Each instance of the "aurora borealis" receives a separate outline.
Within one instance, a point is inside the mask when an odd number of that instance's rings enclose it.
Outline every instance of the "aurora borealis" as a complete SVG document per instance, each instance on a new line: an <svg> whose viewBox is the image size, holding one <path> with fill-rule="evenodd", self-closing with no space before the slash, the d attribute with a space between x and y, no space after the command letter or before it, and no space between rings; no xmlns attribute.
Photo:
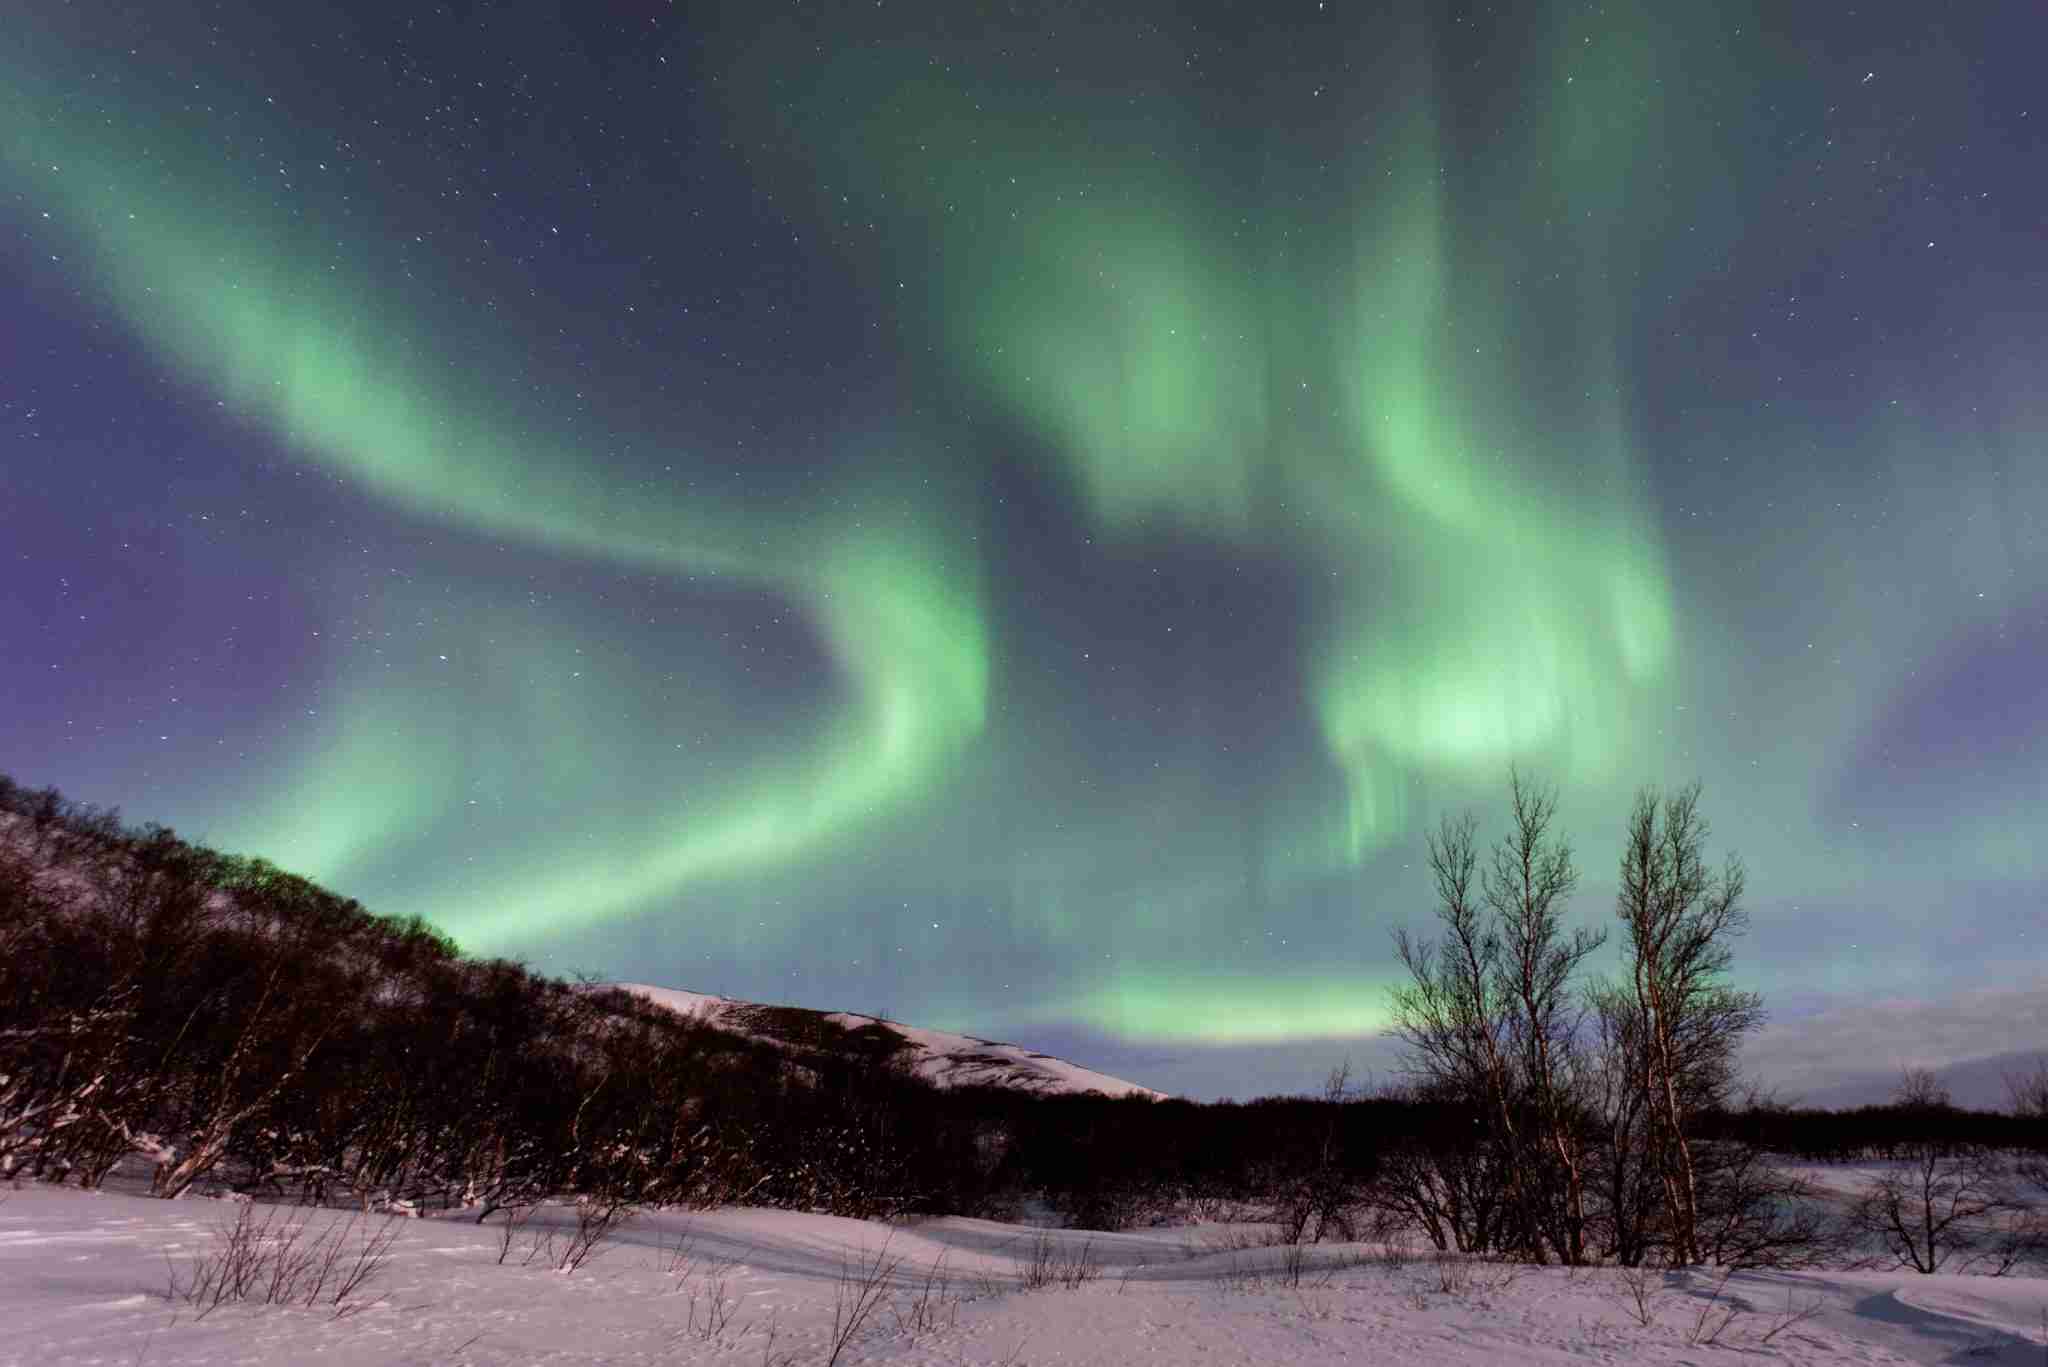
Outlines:
<svg viewBox="0 0 2048 1367"><path fill-rule="evenodd" d="M1428 916L1421 837L1449 810L1497 818L1509 765L1557 784L1587 880L1577 914L1604 918L1621 822L1636 786L1703 780L1716 843L1748 861L1754 927L1737 960L1779 1015L2039 986L2048 969L2048 113L2031 66L2048 28L2022 5L1946 17L1886 4L1851 17L1735 5L1524 6L1510 18L1441 6L836 6L769 17L756 5L263 6L50 6L0 36L0 478L10 588L0 606L0 768L223 847L260 853L385 912L426 914L472 949L575 971L1018 1037L1158 1088L1243 1094L1299 1087L1382 1022L1393 928Z"/></svg>

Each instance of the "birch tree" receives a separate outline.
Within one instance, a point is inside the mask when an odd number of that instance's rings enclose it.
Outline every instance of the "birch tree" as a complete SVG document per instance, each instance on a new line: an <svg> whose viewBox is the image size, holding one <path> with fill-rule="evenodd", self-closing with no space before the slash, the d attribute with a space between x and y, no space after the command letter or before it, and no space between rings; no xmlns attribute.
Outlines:
<svg viewBox="0 0 2048 1367"><path fill-rule="evenodd" d="M1666 797L1647 789L1639 794L1630 817L1621 860L1617 912L1625 936L1625 989L1641 1030L1641 1080L1646 1092L1651 1158L1665 1197L1672 1265L1687 1266L1701 1262L1698 1179L1688 1129L1699 1111L1726 1102L1733 1085L1735 1052L1743 1036L1762 1022L1761 998L1728 986L1726 975L1732 959L1731 941L1746 929L1744 870L1732 855L1717 873L1706 864L1707 824L1698 812L1699 786L1695 784Z"/></svg>
<svg viewBox="0 0 2048 1367"><path fill-rule="evenodd" d="M1605 943L1605 932L1583 927L1566 933L1563 919L1579 878L1569 843L1551 831L1556 809L1555 791L1530 788L1517 773L1511 775L1511 831L1496 847L1482 883L1500 948L1494 975L1507 1020L1507 1036L1534 1136L1530 1143L1554 1169L1556 1200L1534 1203L1560 1260L1575 1267L1585 1259L1587 1143L1578 1096L1582 1051L1580 1041L1586 1008L1574 982L1584 961Z"/></svg>
<svg viewBox="0 0 2048 1367"><path fill-rule="evenodd" d="M1518 1253L1542 1261L1547 1249L1573 1265L1585 1259L1586 1132L1578 1092L1584 1007L1575 980L1582 964L1604 941L1604 933L1589 929L1566 932L1563 920L1579 878L1568 843L1553 831L1556 796L1511 774L1511 829L1482 870L1471 816L1445 820L1427 844L1442 934L1430 940L1396 932L1396 950L1410 981L1394 993L1394 1029L1410 1048L1411 1068L1436 1095L1454 1095L1482 1116L1507 1183L1508 1241Z"/></svg>

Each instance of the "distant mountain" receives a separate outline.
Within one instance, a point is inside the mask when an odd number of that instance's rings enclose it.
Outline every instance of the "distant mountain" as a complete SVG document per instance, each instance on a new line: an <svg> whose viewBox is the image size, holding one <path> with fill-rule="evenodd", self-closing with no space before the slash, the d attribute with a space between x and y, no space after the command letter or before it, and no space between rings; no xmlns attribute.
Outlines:
<svg viewBox="0 0 2048 1367"><path fill-rule="evenodd" d="M2007 1110L2012 1105L2006 1078L2028 1076L2044 1059L2043 1051L2036 1048L1947 1062L1932 1067L1938 1081L1949 1090L1954 1104L1968 1109ZM1846 1073L1822 1086L1784 1088L1782 1100L1819 1108L1847 1109L1888 1104L1900 1083L1900 1072L1894 1070Z"/></svg>
<svg viewBox="0 0 2048 1367"><path fill-rule="evenodd" d="M1144 1096L1162 1100L1166 1094L1013 1044L904 1025L864 1014L758 1004L713 995L632 983L606 984L719 1028L792 1046L810 1046L822 1036L847 1032L872 1038L883 1036L906 1055L910 1070L938 1086L990 1085L1014 1088L1040 1095L1099 1093L1109 1097Z"/></svg>

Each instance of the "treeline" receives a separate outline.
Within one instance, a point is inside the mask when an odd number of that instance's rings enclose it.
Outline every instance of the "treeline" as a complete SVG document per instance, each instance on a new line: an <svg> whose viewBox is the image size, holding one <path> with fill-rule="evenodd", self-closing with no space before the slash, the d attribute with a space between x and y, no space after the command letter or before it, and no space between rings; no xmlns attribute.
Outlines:
<svg viewBox="0 0 2048 1367"><path fill-rule="evenodd" d="M1114 1231L1166 1219L1267 1217L1290 1242L1420 1231L1440 1249L1538 1261L1781 1263L1815 1261L1840 1249L1806 1190L1765 1160L1768 1152L1829 1159L1918 1156L1943 1173L1994 1145L2048 1152L2048 1077L2014 1118L1957 1111L1933 1093L1847 1115L1736 1104L1731 1049L1755 1002L1720 985L1716 938L1664 957L1660 981L1578 990L1573 973L1591 946L1562 938L1554 916L1572 879L1547 834L1548 806L1517 794L1518 833L1482 880L1469 825L1448 827L1435 844L1446 936L1402 943L1414 980L1396 1006L1418 1073L1403 1087L1367 1094L1336 1073L1320 1095L1208 1104L931 1086L909 1071L904 1038L875 1024L849 1029L817 1013L762 1007L752 1035L732 1034L623 992L549 979L508 960L470 958L429 924L385 918L261 861L227 856L0 777L0 1176L98 1186L123 1162L140 1163L153 1193L171 1198L202 1181L281 1200L492 1212L570 1196L616 1206L754 1203L869 1218L943 1213L1010 1219L1046 1206L1075 1226ZM1664 910L1667 935L1702 895L1733 926L1727 876L1699 873L1697 823L1684 807L1640 809L1638 915ZM1658 1061L1654 992L1664 990L1668 1052ZM2048 1162L2021 1166L2048 1187Z"/></svg>
<svg viewBox="0 0 2048 1367"><path fill-rule="evenodd" d="M2042 1118L2020 1112L1971 1109L1949 1104L1932 1105L1898 1100L1838 1110L1759 1104L1701 1115L1695 1129L1703 1139L1752 1146L1810 1163L1841 1164L1900 1161L1912 1157L1927 1145L1949 1150L1984 1149L2019 1153L2048 1151L2048 1128Z"/></svg>

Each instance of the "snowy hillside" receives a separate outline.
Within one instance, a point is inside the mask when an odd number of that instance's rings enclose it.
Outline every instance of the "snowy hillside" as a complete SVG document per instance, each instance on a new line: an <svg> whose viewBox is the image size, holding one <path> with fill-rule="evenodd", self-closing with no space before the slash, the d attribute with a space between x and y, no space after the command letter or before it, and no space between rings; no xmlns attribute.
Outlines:
<svg viewBox="0 0 2048 1367"><path fill-rule="evenodd" d="M1044 1095L1095 1092L1111 1097L1140 1096L1162 1098L1165 1094L1020 1046L942 1031L919 1028L856 1013L827 1013L791 1007L769 1007L719 996L640 984L622 983L603 986L621 988L670 1009L722 1028L763 1038L789 1041L792 1027L799 1030L808 1022L824 1021L851 1030L880 1030L907 1041L912 1071L939 1086L992 1085L1009 1087Z"/></svg>

